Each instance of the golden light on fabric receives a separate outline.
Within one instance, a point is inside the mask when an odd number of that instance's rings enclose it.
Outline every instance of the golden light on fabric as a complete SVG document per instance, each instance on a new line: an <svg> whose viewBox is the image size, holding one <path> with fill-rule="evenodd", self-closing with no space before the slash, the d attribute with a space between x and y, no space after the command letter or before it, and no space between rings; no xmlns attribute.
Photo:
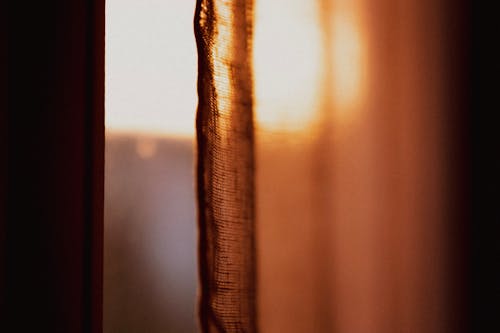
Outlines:
<svg viewBox="0 0 500 333"><path fill-rule="evenodd" d="M198 0L194 25L199 58L198 85L199 102L196 119L198 151L199 240L200 296L199 307L201 332L253 332L257 331L255 276L256 269L254 215L253 81L251 52L253 16L253 2L249 0Z"/></svg>
<svg viewBox="0 0 500 333"><path fill-rule="evenodd" d="M336 108L341 115L354 106L359 103L362 96L362 89L364 77L364 51L362 37L360 31L360 24L357 19L356 14L354 10L344 10L333 13L333 36L332 47L333 45L332 73L334 88L333 97Z"/></svg>
<svg viewBox="0 0 500 333"><path fill-rule="evenodd" d="M216 27L212 58L214 69L214 82L217 98L216 97L217 109L219 114L217 119L220 123L220 127L226 129L218 133L224 137L230 127L231 107L233 96L232 92L230 67L226 62L232 58L232 47L231 43L232 39L234 19L231 6L222 4L214 8L219 21Z"/></svg>
<svg viewBox="0 0 500 333"><path fill-rule="evenodd" d="M313 125L318 102L319 79L321 68L321 35L316 17L316 5L314 1L304 0L278 0L274 1L258 0L256 3L254 45L254 62L256 113L256 125L261 129L268 132L276 132L295 133L304 132Z"/></svg>

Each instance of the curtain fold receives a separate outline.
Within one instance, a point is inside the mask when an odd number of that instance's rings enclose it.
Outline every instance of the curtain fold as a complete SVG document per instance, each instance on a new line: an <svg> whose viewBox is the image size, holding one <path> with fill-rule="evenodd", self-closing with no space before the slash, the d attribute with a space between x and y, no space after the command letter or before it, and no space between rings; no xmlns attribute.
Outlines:
<svg viewBox="0 0 500 333"><path fill-rule="evenodd" d="M252 0L198 0L194 22L199 58L198 90L199 100L197 115L198 168L199 234L199 258L201 291L199 307L202 332L257 332L256 313L256 288L254 168L253 97L251 54L252 20Z"/></svg>

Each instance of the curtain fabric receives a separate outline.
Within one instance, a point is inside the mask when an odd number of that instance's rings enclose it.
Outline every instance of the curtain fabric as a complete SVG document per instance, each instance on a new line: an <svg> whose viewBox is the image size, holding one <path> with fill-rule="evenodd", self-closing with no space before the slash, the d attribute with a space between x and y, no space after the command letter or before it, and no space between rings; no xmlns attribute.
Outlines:
<svg viewBox="0 0 500 333"><path fill-rule="evenodd" d="M199 103L197 114L199 229L199 259L201 290L199 310L202 332L256 332L256 285L254 171L253 95L251 56L252 22L252 0L198 0L195 17L195 32L199 55L198 93Z"/></svg>
<svg viewBox="0 0 500 333"><path fill-rule="evenodd" d="M348 1L339 0L276 2L276 20L299 8L317 11L317 21L303 27L319 26L321 60L317 100L304 114L316 114L315 126L288 133L257 128L254 141L252 75L253 1L198 0L195 20L195 30L199 55L197 134L198 147L199 256L201 289L200 308L201 325L204 332L257 331L257 312L261 331L270 332L458 332L466 322L454 318L463 311L463 266L458 263L462 235L449 232L465 222L455 208L461 200L453 186L461 187L461 169L454 167L464 156L456 153L460 139L459 128L465 108L458 103L463 77L459 68L462 58L450 59L450 51L463 46L456 17L464 10L452 7L451 2L382 0L375 2L366 0ZM291 39L296 54L305 54L302 35L290 27L281 30L280 39ZM296 55L291 51L274 55L280 59ZM272 31L265 31L260 39L272 38ZM300 73L299 67L287 67L287 71ZM305 58L299 66L319 59ZM258 173L254 173L254 159L258 162ZM256 259L256 237L260 256ZM290 94L288 100L301 99ZM265 45L279 44L276 39ZM274 77L285 74L276 70Z"/></svg>
<svg viewBox="0 0 500 333"><path fill-rule="evenodd" d="M43 332L102 333L102 259L104 151L104 0L52 0L28 4L10 0L4 15L8 45L7 53L7 85L6 111L1 118L2 163L0 229L0 273L1 277L0 294L0 332Z"/></svg>
<svg viewBox="0 0 500 333"><path fill-rule="evenodd" d="M369 104L379 106L361 125L336 124L334 139L330 133L308 148L275 142L260 155L262 167L266 161L275 169L261 173L260 214L262 230L255 230L255 162L252 105L253 101L251 53L253 3L245 0L198 0L195 23L199 54L198 181L200 241L201 325L204 332L257 331L256 234L262 235L259 276L266 278L259 285L263 332L319 332L329 325L339 332L421 332L498 331L498 273L496 267L499 253L498 230L498 133L493 111L498 103L496 87L485 79L498 76L498 53L490 50L499 27L493 8L480 4L472 6L466 1L420 2L385 0L363 4L368 17L372 55L373 94ZM102 234L104 119L103 115L104 0L56 0L28 4L12 1L6 6L8 50L1 66L8 72L7 88L1 91L7 112L1 114L0 293L1 331L102 332ZM301 179L300 171L326 173L329 168L335 169L328 185L319 176L289 189L290 180ZM332 186L332 210L313 183ZM324 143L335 146L331 162L322 160ZM335 218L316 229L311 224L325 213ZM335 245L328 259L323 258L326 241ZM312 292L302 278L319 282ZM359 126L340 141L341 130ZM335 234L321 234L334 224ZM284 239L290 244L280 251ZM472 21L469 6L476 15ZM332 268L326 275L322 267Z"/></svg>

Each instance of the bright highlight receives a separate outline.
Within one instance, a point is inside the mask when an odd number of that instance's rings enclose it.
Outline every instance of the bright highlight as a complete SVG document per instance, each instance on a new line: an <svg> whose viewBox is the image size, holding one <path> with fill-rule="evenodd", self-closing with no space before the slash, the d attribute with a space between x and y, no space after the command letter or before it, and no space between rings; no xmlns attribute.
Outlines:
<svg viewBox="0 0 500 333"><path fill-rule="evenodd" d="M335 104L340 113L344 112L361 100L361 96L364 70L363 65L363 52L361 36L359 29L360 26L352 12L343 12L341 11L333 16L333 60L333 71L332 75L334 84L334 92L333 96Z"/></svg>

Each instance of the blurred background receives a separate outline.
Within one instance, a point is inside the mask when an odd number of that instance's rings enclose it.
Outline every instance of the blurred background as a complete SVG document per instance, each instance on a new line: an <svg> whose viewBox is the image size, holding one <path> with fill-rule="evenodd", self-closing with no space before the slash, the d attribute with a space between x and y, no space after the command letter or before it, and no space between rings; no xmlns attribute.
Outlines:
<svg viewBox="0 0 500 333"><path fill-rule="evenodd" d="M149 0L145 1L125 0L107 0L106 5L106 137L104 287L104 333L175 332L196 332L197 249L194 154L194 119L197 101L196 92L197 57L192 25L195 2L182 0Z"/></svg>
<svg viewBox="0 0 500 333"><path fill-rule="evenodd" d="M379 0L255 0L254 56L257 170L257 229L259 317L261 332L457 332L459 268L454 250L456 245L453 182L457 168L453 142L448 142L453 132L453 61L448 46L452 41L445 1ZM192 25L195 1L177 0L108 0L106 25L106 144L104 332L196 332L197 250L194 152L197 56Z"/></svg>

